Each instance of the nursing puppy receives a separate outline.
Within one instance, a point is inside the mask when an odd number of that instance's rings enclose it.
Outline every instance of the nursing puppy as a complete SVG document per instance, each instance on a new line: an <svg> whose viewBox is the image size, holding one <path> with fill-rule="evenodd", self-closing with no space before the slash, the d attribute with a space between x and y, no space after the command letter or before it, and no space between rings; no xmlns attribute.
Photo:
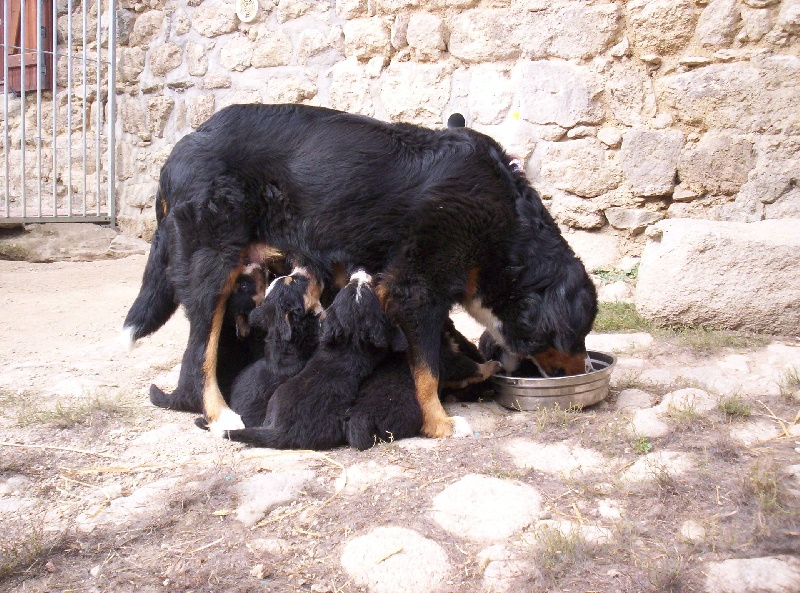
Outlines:
<svg viewBox="0 0 800 593"><path fill-rule="evenodd" d="M229 431L225 434L232 440L277 449L328 449L344 444L348 413L357 396L361 382L372 373L386 355L391 341L393 327L383 312L368 275L360 272L353 275L350 281L337 295L322 317L319 346L302 371L276 388L269 401L263 426Z"/></svg>
<svg viewBox="0 0 800 593"><path fill-rule="evenodd" d="M233 381L247 366L262 357L264 333L259 327L252 328L248 320L249 315L261 302L264 297L268 272L258 264L248 264L237 277L236 282L226 303L225 314L220 333L218 350L217 379L224 397L228 400ZM155 385L151 385L149 394L151 402L158 407L180 411L202 413L203 409L201 394L192 381L196 373L185 372L184 366L201 365L205 351L204 347L186 351L184 356L178 385L173 393L167 394Z"/></svg>
<svg viewBox="0 0 800 593"><path fill-rule="evenodd" d="M284 382L300 372L316 350L319 339L319 305L305 300L309 280L300 272L296 271L291 275L275 279L270 285L263 302L249 314L249 324L264 332L263 353L261 358L244 369L233 382L229 402L232 409L240 415L246 427L261 426L264 421L268 402L275 390Z"/></svg>

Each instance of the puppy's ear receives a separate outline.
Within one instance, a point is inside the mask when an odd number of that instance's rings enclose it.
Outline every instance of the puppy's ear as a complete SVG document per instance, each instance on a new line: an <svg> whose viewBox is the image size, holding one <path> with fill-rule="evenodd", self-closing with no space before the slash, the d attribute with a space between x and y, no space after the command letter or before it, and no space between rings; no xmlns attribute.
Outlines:
<svg viewBox="0 0 800 593"><path fill-rule="evenodd" d="M392 325L391 332L391 340L390 347L392 351L399 352L403 352L407 351L408 347L408 342L406 337L403 331L398 327Z"/></svg>
<svg viewBox="0 0 800 593"><path fill-rule="evenodd" d="M275 315L274 305L267 301L263 301L259 306L250 311L247 320L250 326L254 326L266 331L270 328L273 319Z"/></svg>
<svg viewBox="0 0 800 593"><path fill-rule="evenodd" d="M275 322L275 327L279 333L281 339L288 342L292 339L293 332L292 331L292 323L290 313L288 312L278 317Z"/></svg>

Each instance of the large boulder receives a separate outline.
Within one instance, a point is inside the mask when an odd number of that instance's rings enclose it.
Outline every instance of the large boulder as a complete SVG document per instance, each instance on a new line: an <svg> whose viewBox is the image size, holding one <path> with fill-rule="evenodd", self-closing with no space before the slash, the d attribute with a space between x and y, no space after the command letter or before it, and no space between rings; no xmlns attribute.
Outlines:
<svg viewBox="0 0 800 593"><path fill-rule="evenodd" d="M800 330L800 219L785 219L743 223L680 219L662 220L647 231L649 240L642 255L636 293L636 305L640 314L649 319L669 325L685 324L796 336Z"/></svg>

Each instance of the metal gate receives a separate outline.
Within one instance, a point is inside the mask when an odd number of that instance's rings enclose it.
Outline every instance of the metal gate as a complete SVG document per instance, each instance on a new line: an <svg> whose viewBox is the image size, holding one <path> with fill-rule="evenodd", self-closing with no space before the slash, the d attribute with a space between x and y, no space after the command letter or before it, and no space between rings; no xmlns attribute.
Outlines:
<svg viewBox="0 0 800 593"><path fill-rule="evenodd" d="M0 171L2 198L0 202L0 223L59 222L102 222L115 226L115 150L116 0L2 0L2 65L3 155Z"/></svg>

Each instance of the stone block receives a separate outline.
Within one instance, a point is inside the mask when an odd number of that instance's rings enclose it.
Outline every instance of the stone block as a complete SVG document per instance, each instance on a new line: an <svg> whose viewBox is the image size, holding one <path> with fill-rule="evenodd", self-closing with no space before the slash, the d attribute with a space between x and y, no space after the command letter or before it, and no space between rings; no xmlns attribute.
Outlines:
<svg viewBox="0 0 800 593"><path fill-rule="evenodd" d="M393 63L387 68L383 77L380 92L381 99L388 114L394 120L431 124L441 122L442 114L450 95L450 82L451 78L449 70L442 64Z"/></svg>
<svg viewBox="0 0 800 593"><path fill-rule="evenodd" d="M317 93L317 86L310 78L303 76L295 76L286 78L274 78L267 81L266 100L269 103L299 103L313 98Z"/></svg>
<svg viewBox="0 0 800 593"><path fill-rule="evenodd" d="M221 0L211 0L203 3L194 10L192 17L192 27L202 35L211 38L235 31L239 22L235 12L234 2L224 2Z"/></svg>
<svg viewBox="0 0 800 593"><path fill-rule="evenodd" d="M722 133L708 133L696 145L687 145L680 157L678 164L678 174L681 180L681 185L696 194L727 195L736 194L747 181L749 172L754 168L756 159L752 142L746 138L732 136Z"/></svg>
<svg viewBox="0 0 800 593"><path fill-rule="evenodd" d="M359 113L370 116L374 115L374 107L371 92L370 76L366 72L365 68L360 65L355 58L349 58L334 65L330 70L331 81L328 91L328 98L331 107L353 113Z"/></svg>
<svg viewBox="0 0 800 593"><path fill-rule="evenodd" d="M518 15L514 11L503 9L476 9L464 12L453 18L450 25L451 30L448 48L452 55L467 62L485 62L515 59L520 55L517 30L519 25Z"/></svg>
<svg viewBox="0 0 800 593"><path fill-rule="evenodd" d="M622 168L634 194L647 197L668 195L673 191L678 161L685 142L684 134L678 130L651 130L640 128L634 128L625 133L620 151L620 161Z"/></svg>
<svg viewBox="0 0 800 593"><path fill-rule="evenodd" d="M212 94L204 94L196 96L189 104L188 109L189 126L196 129L214 113L215 103L215 96Z"/></svg>
<svg viewBox="0 0 800 593"><path fill-rule="evenodd" d="M157 137L163 137L165 128L175 104L174 100L166 96L159 96L148 99L148 119L150 132Z"/></svg>
<svg viewBox="0 0 800 593"><path fill-rule="evenodd" d="M298 47L297 58L299 64L304 66L317 61L314 59L325 53L330 47L328 40L324 32L318 29L307 29L300 32L297 43Z"/></svg>
<svg viewBox="0 0 800 593"><path fill-rule="evenodd" d="M702 45L716 48L729 46L733 40L741 19L737 0L714 0L702 11L697 27L696 34Z"/></svg>
<svg viewBox="0 0 800 593"><path fill-rule="evenodd" d="M501 124L505 118L512 104L513 96L513 85L509 70L492 64L480 64L471 69L471 76L468 103L473 122L486 125Z"/></svg>
<svg viewBox="0 0 800 593"><path fill-rule="evenodd" d="M119 47L117 54L117 74L119 83L137 83L139 75L141 74L145 67L146 52L140 48L133 48Z"/></svg>
<svg viewBox="0 0 800 593"><path fill-rule="evenodd" d="M592 74L587 68L560 60L542 60L538 61L522 61L515 66L514 79L520 102L520 113L522 118L535 124L556 124L567 129L579 123L595 124L601 121L603 113L598 98L601 90Z"/></svg>
<svg viewBox="0 0 800 593"><path fill-rule="evenodd" d="M688 44L694 32L697 17L694 7L694 3L688 0L634 0L626 5L629 22L629 29L632 39L633 47L645 53L649 52L661 55L673 54L679 51Z"/></svg>
<svg viewBox="0 0 800 593"><path fill-rule="evenodd" d="M605 220L599 206L591 201L580 198L573 195L559 193L552 197L549 209L554 218L558 223L574 229L591 230L600 228L605 225Z"/></svg>
<svg viewBox="0 0 800 593"><path fill-rule="evenodd" d="M234 36L224 41L221 46L219 58L221 66L228 70L241 72L250 67L254 50L254 43L245 37L239 36Z"/></svg>
<svg viewBox="0 0 800 593"><path fill-rule="evenodd" d="M188 42L186 46L186 61L189 74L193 76L204 76L208 70L208 58L206 54L206 48L201 44L190 42Z"/></svg>
<svg viewBox="0 0 800 593"><path fill-rule="evenodd" d="M601 195L619 186L622 180L622 171L613 153L602 148L601 144L593 137L553 143L548 146L540 171L542 181L555 188L583 197L591 198Z"/></svg>
<svg viewBox="0 0 800 593"><path fill-rule="evenodd" d="M183 50L179 45L172 43L167 43L156 48L150 52L150 69L152 74L157 77L162 77L179 67L183 60Z"/></svg>
<svg viewBox="0 0 800 593"><path fill-rule="evenodd" d="M258 68L263 68L289 65L291 61L293 48L291 39L287 33L281 30L275 30L263 29L259 32L257 41L255 45L251 59L251 66Z"/></svg>
<svg viewBox="0 0 800 593"><path fill-rule="evenodd" d="M639 271L636 295L636 308L646 318L670 325L694 325L786 335L798 335L800 327L800 220L790 219L742 223L679 219L660 221L647 232L649 240L644 250Z"/></svg>
<svg viewBox="0 0 800 593"><path fill-rule="evenodd" d="M388 56L391 50L390 29L381 17L377 17L353 20L345 23L343 29L345 40L345 56L354 57L360 60L368 60L375 56Z"/></svg>
<svg viewBox="0 0 800 593"><path fill-rule="evenodd" d="M420 60L437 60L446 48L445 41L445 27L444 22L440 17L428 12L419 12L411 15L407 26L406 35L407 44L411 47L414 57Z"/></svg>
<svg viewBox="0 0 800 593"><path fill-rule="evenodd" d="M136 19L129 36L129 44L132 46L138 46L150 43L162 31L164 19L164 13L159 10L150 10L140 14Z"/></svg>
<svg viewBox="0 0 800 593"><path fill-rule="evenodd" d="M343 20L349 20L367 16L368 4L367 0L336 0L335 5L336 15Z"/></svg>

